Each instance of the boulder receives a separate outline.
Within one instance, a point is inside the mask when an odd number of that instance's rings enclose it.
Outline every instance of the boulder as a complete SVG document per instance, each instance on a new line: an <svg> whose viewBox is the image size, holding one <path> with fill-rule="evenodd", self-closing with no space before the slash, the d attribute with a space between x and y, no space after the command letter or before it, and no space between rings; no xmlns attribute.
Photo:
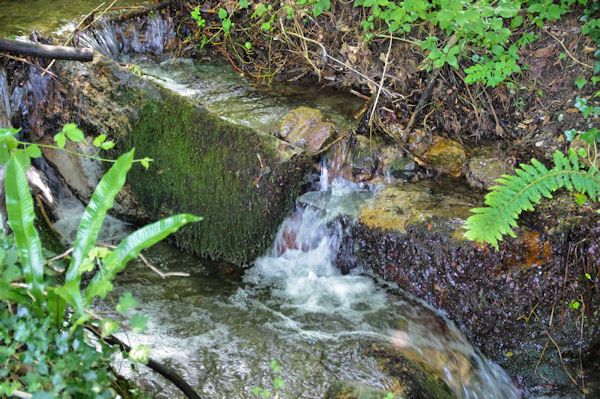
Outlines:
<svg viewBox="0 0 600 399"><path fill-rule="evenodd" d="M474 188L487 189L496 184L495 180L499 178L504 174L512 174L514 169L510 164L508 156L491 147L482 146L476 149L469 161L467 171L465 176L470 186Z"/></svg>
<svg viewBox="0 0 600 399"><path fill-rule="evenodd" d="M461 176L465 172L467 161L467 155L463 146L459 143L453 140L437 136L433 137L433 143L421 156L422 159L434 169L439 172L449 174L456 177Z"/></svg>
<svg viewBox="0 0 600 399"><path fill-rule="evenodd" d="M334 124L326 120L321 111L308 107L302 106L293 110L283 117L276 128L276 132L279 137L293 145L302 149L309 154L314 155L321 151L324 147L335 135L336 129Z"/></svg>
<svg viewBox="0 0 600 399"><path fill-rule="evenodd" d="M465 331L469 339L487 356L497 362L526 387L559 387L565 396L574 395L578 388L571 381L565 370L574 376L578 373L580 352L584 357L600 339L600 317L597 311L600 304L596 293L597 277L581 278L582 269L591 276L598 276L600 261L600 226L598 214L589 207L579 206L567 195L557 195L552 202L543 202L535 213L522 215L517 238L504 237L499 251L463 239L461 227L471 208L482 204L482 198L454 180L447 178L385 187L376 193L374 201L363 204L358 221L351 229L340 250L344 257L338 261L345 269L360 265L365 268L442 310ZM574 299L580 302L579 307L569 306ZM580 325L585 312L585 324ZM354 259L354 264L348 262L347 258Z"/></svg>
<svg viewBox="0 0 600 399"><path fill-rule="evenodd" d="M74 122L91 138L102 133L118 144L107 157L115 157L135 146L137 159L148 157L153 159L147 171L137 163L128 173L129 195L123 195L117 207L118 215L136 223L146 223L175 213L188 212L204 217L203 221L180 229L174 237L175 243L183 249L204 257L226 260L243 265L261 254L271 245L275 232L296 197L310 163L308 157L301 155L288 144L270 135L223 121L193 101L143 79L111 60L97 54L92 63L57 62L54 71L59 78L46 82L48 88L38 100L23 105L37 110L42 119L17 121L29 137L41 137L40 142L49 142L65 123ZM45 155L53 164L59 166L62 175L81 200L87 202L98 179L107 166L46 149ZM95 151L87 142L73 149L84 152Z"/></svg>

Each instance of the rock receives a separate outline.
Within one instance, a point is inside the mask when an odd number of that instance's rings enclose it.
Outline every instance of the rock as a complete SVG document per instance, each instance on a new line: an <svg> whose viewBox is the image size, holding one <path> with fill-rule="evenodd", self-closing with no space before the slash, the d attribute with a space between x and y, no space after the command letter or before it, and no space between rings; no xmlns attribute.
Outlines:
<svg viewBox="0 0 600 399"><path fill-rule="evenodd" d="M355 182L362 182L370 180L375 177L378 170L380 150L380 145L375 139L371 140L365 136L359 135L344 138L335 144L329 153L329 163L331 170L331 176L339 176L347 180Z"/></svg>
<svg viewBox="0 0 600 399"><path fill-rule="evenodd" d="M379 147L376 142L372 141L367 137L361 135L357 135L352 139L350 141L349 154L347 158L347 167L350 167L351 180L355 182L361 182L369 180L373 178L377 170L378 163Z"/></svg>
<svg viewBox="0 0 600 399"><path fill-rule="evenodd" d="M470 186L474 188L483 189L487 189L496 184L495 179L499 178L504 174L509 174L513 173L513 168L510 161L510 157L503 152L492 145L487 145L483 144L476 147L472 152L472 156L468 163L468 168L465 176Z"/></svg>
<svg viewBox="0 0 600 399"><path fill-rule="evenodd" d="M562 363L556 350L539 357L545 345L558 345L564 358L579 359L579 353L588 353L595 343L600 341L600 316L595 311L600 305L598 296L589 292L598 282L580 279L581 269L589 263L592 277L598 273L600 254L600 224L594 209L576 205L568 195L557 195L551 203L543 202L535 213L522 215L517 238L505 238L498 251L477 245L463 238L461 226L470 209L482 203L482 197L461 186L453 178L384 187L371 203L365 203L357 223L352 226L339 251L345 257L339 263L345 268L353 267L346 259L354 259L354 265L363 267L442 310L466 332L468 339L487 356L497 362L526 387L546 386L549 379L569 396L574 386L564 371L565 366L573 376L578 373L579 361ZM584 298L591 313L583 327L580 322L581 312L570 309L569 304L573 298ZM570 261L567 269L564 264L567 257ZM553 342L548 339L547 331L551 334ZM536 371L543 370L543 378ZM570 243L579 243L576 249ZM562 300L563 289L566 299Z"/></svg>
<svg viewBox="0 0 600 399"><path fill-rule="evenodd" d="M449 174L456 177L461 176L464 172L466 168L467 156L465 149L461 144L453 140L452 140L437 136L433 140L433 144L420 156L424 161L432 166L436 171Z"/></svg>
<svg viewBox="0 0 600 399"><path fill-rule="evenodd" d="M333 123L326 121L320 110L302 106L291 111L281 120L276 129L276 133L284 140L295 146L303 149L308 153L313 155L319 152L330 140L335 134L336 129Z"/></svg>
<svg viewBox="0 0 600 399"><path fill-rule="evenodd" d="M75 122L89 138L103 133L118 144L107 157L115 158L121 153L135 147L135 158L153 158L148 171L136 163L128 173L128 185L119 204L116 208L119 216L137 223L146 223L175 213L188 212L204 217L203 221L180 229L172 238L177 245L202 257L227 260L239 265L244 264L264 253L271 244L277 229L298 193L310 160L285 142L247 127L237 126L222 120L191 100L140 78L115 62L98 54L91 63L57 62L54 71L59 78L50 81L39 101L28 102L27 107L38 109L41 120L22 120L23 131L33 137L47 135L40 141L49 143L65 122ZM61 172L79 198L86 202L105 166L82 159L75 159L63 153L45 153L54 165L61 165ZM83 151L95 150L86 142L87 147L76 148Z"/></svg>
<svg viewBox="0 0 600 399"><path fill-rule="evenodd" d="M357 383L337 382L330 386L325 394L324 399L386 399L387 395L387 391L371 387L365 384ZM404 396L393 396L396 397L406 397Z"/></svg>
<svg viewBox="0 0 600 399"><path fill-rule="evenodd" d="M400 179L406 181L410 180L414 176L416 172L416 164L411 158L405 157L395 158L387 167L386 170L386 177L389 179Z"/></svg>

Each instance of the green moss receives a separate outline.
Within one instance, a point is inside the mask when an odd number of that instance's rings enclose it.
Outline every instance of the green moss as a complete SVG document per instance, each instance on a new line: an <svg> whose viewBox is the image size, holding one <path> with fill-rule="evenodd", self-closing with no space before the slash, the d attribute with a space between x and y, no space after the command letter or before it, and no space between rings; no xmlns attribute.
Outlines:
<svg viewBox="0 0 600 399"><path fill-rule="evenodd" d="M301 157L294 161L281 162L277 160L278 154L270 137L266 137L250 129L226 123L188 100L168 93L163 93L162 100L148 100L138 108L139 118L132 131L119 144L122 149L136 147L136 158L149 157L154 159L148 172L139 167L132 168L129 178L133 191L153 219L180 212L189 212L205 217L202 222L183 227L175 237L177 245L201 256L216 259L225 259L238 264L246 263L264 252L271 242L274 234L297 194L307 161Z"/></svg>

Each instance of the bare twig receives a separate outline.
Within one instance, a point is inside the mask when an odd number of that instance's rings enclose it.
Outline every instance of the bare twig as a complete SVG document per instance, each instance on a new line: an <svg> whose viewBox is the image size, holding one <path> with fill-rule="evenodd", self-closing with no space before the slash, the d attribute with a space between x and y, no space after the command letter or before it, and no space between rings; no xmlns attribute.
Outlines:
<svg viewBox="0 0 600 399"><path fill-rule="evenodd" d="M150 263L145 256L140 253L138 256L143 263L150 269L156 273L162 278L177 276L182 277L189 277L191 274L184 272L170 272L164 273ZM102 243L97 243L96 245L112 249L118 248L115 246L110 244Z"/></svg>
<svg viewBox="0 0 600 399"><path fill-rule="evenodd" d="M441 66L432 70L429 76L427 81L426 86L422 93L418 103L406 127L406 131L410 131L414 125L417 117L427 102L433 88L436 79L440 72ZM452 34L448 39L447 44L448 47L452 47L456 43L458 39L456 35Z"/></svg>
<svg viewBox="0 0 600 399"><path fill-rule="evenodd" d="M370 82L379 88L379 84L375 81L344 62L337 59L329 54L323 44L317 41L295 33L293 32L286 32L291 35L302 39L309 42L316 44L320 47L325 58L330 59L339 64L350 70L360 76L364 79ZM398 93L391 92L388 89L382 88L383 93L392 97L397 97L404 98L404 96Z"/></svg>
<svg viewBox="0 0 600 399"><path fill-rule="evenodd" d="M392 35L390 35L389 40L389 44L384 63L383 70L377 93L374 101L368 123L369 127L372 127L373 117L375 113L377 104L382 90L385 79L386 70L388 65L389 57L391 50L393 40L392 39Z"/></svg>
<svg viewBox="0 0 600 399"><path fill-rule="evenodd" d="M580 61L574 57L564 44L563 40L561 40L551 33L545 28L543 28L544 31L555 40L559 43L567 55L575 62L587 68L592 69L593 69L593 66L587 64Z"/></svg>

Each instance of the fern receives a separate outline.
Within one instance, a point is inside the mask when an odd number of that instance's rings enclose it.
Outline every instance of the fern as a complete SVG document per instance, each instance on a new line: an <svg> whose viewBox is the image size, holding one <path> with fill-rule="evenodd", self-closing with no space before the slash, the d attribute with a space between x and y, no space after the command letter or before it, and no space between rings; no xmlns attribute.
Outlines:
<svg viewBox="0 0 600 399"><path fill-rule="evenodd" d="M513 228L517 227L517 220L522 210L534 210L534 204L539 204L541 197L552 198L552 192L564 187L571 191L587 194L593 201L600 199L600 175L596 166L592 166L587 170L579 163L578 154L570 148L568 156L557 150L553 155L554 165L553 169L548 169L533 157L530 164L522 164L515 171L515 175L505 175L495 181L501 184L491 187L485 198L486 207L470 209L474 214L467 219L464 227L466 231L464 236L469 239L488 243L498 250L498 243L505 234L516 237Z"/></svg>

